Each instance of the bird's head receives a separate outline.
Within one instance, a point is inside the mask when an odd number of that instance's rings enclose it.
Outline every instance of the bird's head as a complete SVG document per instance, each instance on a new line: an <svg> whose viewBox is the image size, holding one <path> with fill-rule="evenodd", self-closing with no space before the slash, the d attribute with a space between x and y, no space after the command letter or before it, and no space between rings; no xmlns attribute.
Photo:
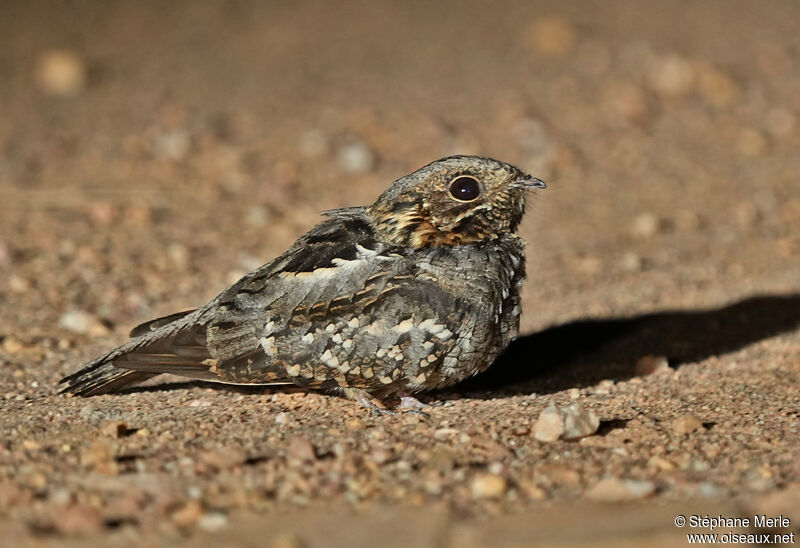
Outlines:
<svg viewBox="0 0 800 548"><path fill-rule="evenodd" d="M460 245L492 240L515 232L524 213L526 193L532 189L546 187L542 181L524 173L516 167L493 159L474 156L452 156L434 162L394 182L367 211L378 233L385 239L396 245L413 248Z"/></svg>

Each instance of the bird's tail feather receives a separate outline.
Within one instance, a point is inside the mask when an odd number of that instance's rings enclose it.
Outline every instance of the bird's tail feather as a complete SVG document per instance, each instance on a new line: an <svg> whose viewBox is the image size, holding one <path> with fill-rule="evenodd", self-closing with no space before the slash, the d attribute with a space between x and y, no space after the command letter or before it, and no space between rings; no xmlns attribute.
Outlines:
<svg viewBox="0 0 800 548"><path fill-rule="evenodd" d="M205 328L196 323L191 311L157 319L137 327L132 332L133 338L127 343L86 364L80 370L60 380L67 385L60 392L88 396L115 392L126 386L140 382L162 373L172 373L190 378L205 379L213 377L209 370L211 364L203 362L211 357L205 345Z"/></svg>
<svg viewBox="0 0 800 548"><path fill-rule="evenodd" d="M83 376L76 377L63 389L59 393L70 393L77 396L90 396L116 392L126 386L143 381L157 374L130 370L120 369L110 363Z"/></svg>

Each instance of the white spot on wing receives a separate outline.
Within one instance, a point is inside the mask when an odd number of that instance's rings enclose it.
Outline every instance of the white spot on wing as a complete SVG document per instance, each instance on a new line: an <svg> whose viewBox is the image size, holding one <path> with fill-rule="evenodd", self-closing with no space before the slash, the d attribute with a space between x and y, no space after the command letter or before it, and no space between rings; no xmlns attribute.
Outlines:
<svg viewBox="0 0 800 548"><path fill-rule="evenodd" d="M443 341L446 341L450 339L452 335L451 331L447 329L445 329L435 335L438 338Z"/></svg>
<svg viewBox="0 0 800 548"><path fill-rule="evenodd" d="M260 343L264 351L270 358L274 358L277 354L277 350L274 337L265 337L260 339Z"/></svg>
<svg viewBox="0 0 800 548"><path fill-rule="evenodd" d="M426 319L419 324L418 327L421 330L427 330L431 327L436 323L434 319Z"/></svg>
<svg viewBox="0 0 800 548"><path fill-rule="evenodd" d="M409 319L404 320L395 326L394 325L394 330L401 334L409 331L413 328L414 324L412 318L407 318Z"/></svg>

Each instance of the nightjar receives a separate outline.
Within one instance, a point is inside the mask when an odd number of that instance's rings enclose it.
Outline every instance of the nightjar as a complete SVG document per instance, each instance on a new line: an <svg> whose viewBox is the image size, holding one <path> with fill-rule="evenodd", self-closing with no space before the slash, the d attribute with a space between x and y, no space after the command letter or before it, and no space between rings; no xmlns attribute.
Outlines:
<svg viewBox="0 0 800 548"><path fill-rule="evenodd" d="M338 392L374 409L376 403L454 384L487 368L518 332L520 309L519 289L525 274L524 241L514 234L524 213L526 192L546 185L511 165L485 157L455 156L438 160L394 182L372 205L326 211L327 218L297 240L284 254L246 276L200 308L149 321L131 330L130 341L94 360L63 380L65 392L83 396L110 393L162 373L230 384L285 385Z"/></svg>

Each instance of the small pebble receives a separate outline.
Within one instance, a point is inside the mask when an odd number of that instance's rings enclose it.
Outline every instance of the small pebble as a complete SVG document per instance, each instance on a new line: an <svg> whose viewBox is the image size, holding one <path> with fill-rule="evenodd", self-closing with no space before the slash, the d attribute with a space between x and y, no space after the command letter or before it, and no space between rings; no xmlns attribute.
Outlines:
<svg viewBox="0 0 800 548"><path fill-rule="evenodd" d="M191 500L174 512L171 517L174 524L181 528L190 527L196 524L200 520L203 515L203 509L201 503L197 500Z"/></svg>
<svg viewBox="0 0 800 548"><path fill-rule="evenodd" d="M438 439L442 439L450 437L455 435L460 432L456 429L447 427L445 428L440 428L434 431L434 436Z"/></svg>
<svg viewBox="0 0 800 548"><path fill-rule="evenodd" d="M266 225L270 219L270 215L267 208L260 206L252 206L247 209L245 216L245 222L249 225L255 227L260 227Z"/></svg>
<svg viewBox="0 0 800 548"><path fill-rule="evenodd" d="M359 139L352 139L347 142L339 149L337 157L338 163L342 170L348 173L358 174L369 173L374 169L376 162L375 154L364 142Z"/></svg>
<svg viewBox="0 0 800 548"><path fill-rule="evenodd" d="M95 224L103 226L109 226L115 221L116 213L114 206L108 201L94 201L88 205L88 215L92 222Z"/></svg>
<svg viewBox="0 0 800 548"><path fill-rule="evenodd" d="M20 294L28 292L31 288L31 284L29 280L15 274L11 274L8 279L8 287L12 292Z"/></svg>
<svg viewBox="0 0 800 548"><path fill-rule="evenodd" d="M306 438L302 436L294 436L289 442L287 448L287 455L289 459L300 461L312 461L316 459L316 453L313 444Z"/></svg>
<svg viewBox="0 0 800 548"><path fill-rule="evenodd" d="M540 414L533 426L533 434L535 439L545 442L552 442L558 440L564 432L564 419L556 406L547 406Z"/></svg>
<svg viewBox="0 0 800 548"><path fill-rule="evenodd" d="M9 354L13 355L18 353L22 351L25 347L23 343L14 337L8 336L2 340L2 344L3 350Z"/></svg>
<svg viewBox="0 0 800 548"><path fill-rule="evenodd" d="M670 424L672 431L680 435L690 434L702 429L703 427L703 423L701 419L695 415L691 414L686 414L677 417L672 420Z"/></svg>
<svg viewBox="0 0 800 548"><path fill-rule="evenodd" d="M162 158L174 161L180 161L186 158L191 149L191 136L187 132L180 130L173 130L159 135L155 142L155 152Z"/></svg>
<svg viewBox="0 0 800 548"><path fill-rule="evenodd" d="M586 492L586 497L594 500L606 502L622 502L636 500L645 498L655 493L656 487L654 483L650 481L613 478L606 478L598 482Z"/></svg>
<svg viewBox="0 0 800 548"><path fill-rule="evenodd" d="M174 265L179 268L185 268L189 261L189 251L184 245L177 243L172 243L167 248L167 254Z"/></svg>
<svg viewBox="0 0 800 548"><path fill-rule="evenodd" d="M83 61L76 53L66 50L52 50L42 54L37 61L36 76L36 81L41 91L49 95L58 96L73 96L78 94L85 88L87 79L87 69Z"/></svg>
<svg viewBox="0 0 800 548"><path fill-rule="evenodd" d="M349 430L359 431L363 430L367 427L362 420L358 419L351 419L347 421L347 426Z"/></svg>
<svg viewBox="0 0 800 548"><path fill-rule="evenodd" d="M564 417L564 432L561 438L568 441L579 439L596 433L600 423L599 418L590 410L586 409L578 403L574 403L560 409Z"/></svg>
<svg viewBox="0 0 800 548"><path fill-rule="evenodd" d="M390 451L385 448L379 447L372 451L370 455L370 459L377 464L380 465L384 464L390 460L392 455Z"/></svg>
<svg viewBox="0 0 800 548"><path fill-rule="evenodd" d="M664 471L671 471L675 469L675 464L663 457L656 455L652 455L648 461L647 466L658 469Z"/></svg>
<svg viewBox="0 0 800 548"><path fill-rule="evenodd" d="M93 336L100 336L107 335L109 331L108 327L103 324L98 318L86 311L74 309L66 312L59 318L59 325L64 328L75 333Z"/></svg>
<svg viewBox="0 0 800 548"><path fill-rule="evenodd" d="M534 438L540 441L551 442L559 439L570 441L593 435L599 427L599 418L591 411L586 409L577 402L563 407L549 406L542 411L533 426Z"/></svg>
<svg viewBox="0 0 800 548"><path fill-rule="evenodd" d="M54 504L61 506L66 506L74 501L75 496L72 492L67 489L61 488L54 490L50 492L48 500Z"/></svg>
<svg viewBox="0 0 800 548"><path fill-rule="evenodd" d="M30 440L24 440L22 444L23 449L30 451L36 451L40 449L40 445L37 441L28 439Z"/></svg>
<svg viewBox="0 0 800 548"><path fill-rule="evenodd" d="M423 483L423 487L427 493L436 496L440 495L442 492L443 481L437 476L432 476L425 479Z"/></svg>
<svg viewBox="0 0 800 548"><path fill-rule="evenodd" d="M672 370L669 366L668 360L665 356L655 355L647 355L638 359L634 367L636 376L644 376L658 373L671 372Z"/></svg>
<svg viewBox="0 0 800 548"><path fill-rule="evenodd" d="M719 487L711 483L705 482L698 487L698 495L709 498L715 498L720 496L722 491Z"/></svg>
<svg viewBox="0 0 800 548"><path fill-rule="evenodd" d="M677 55L671 54L657 59L652 63L649 75L649 83L654 90L664 95L684 95L690 91L694 82L694 70L690 62Z"/></svg>
<svg viewBox="0 0 800 548"><path fill-rule="evenodd" d="M620 265L623 270L628 271L638 271L642 270L643 262L641 257L635 253L631 252L625 252L620 261Z"/></svg>
<svg viewBox="0 0 800 548"><path fill-rule="evenodd" d="M573 50L577 41L577 32L573 24L569 21L561 17L554 16L537 19L527 30L526 39L532 42L533 48L539 53L552 56L561 56Z"/></svg>
<svg viewBox="0 0 800 548"><path fill-rule="evenodd" d="M594 393L601 395L610 394L614 390L615 384L613 380L607 379L603 379L605 380L600 381L594 389Z"/></svg>
<svg viewBox="0 0 800 548"><path fill-rule="evenodd" d="M101 430L102 434L114 438L121 438L126 436L129 430L127 424L122 421L107 421L102 425Z"/></svg>
<svg viewBox="0 0 800 548"><path fill-rule="evenodd" d="M654 213L646 212L638 215L634 220L632 227L632 231L635 236L645 238L651 237L658 233L661 227L661 221Z"/></svg>
<svg viewBox="0 0 800 548"><path fill-rule="evenodd" d="M198 528L210 532L216 532L221 530L228 524L228 519L226 515L220 512L211 512L207 513L204 513L200 518L197 523Z"/></svg>
<svg viewBox="0 0 800 548"><path fill-rule="evenodd" d="M507 484L504 478L495 474L486 474L474 478L470 485L470 490L474 499L492 499L502 497L505 493L507 489Z"/></svg>

